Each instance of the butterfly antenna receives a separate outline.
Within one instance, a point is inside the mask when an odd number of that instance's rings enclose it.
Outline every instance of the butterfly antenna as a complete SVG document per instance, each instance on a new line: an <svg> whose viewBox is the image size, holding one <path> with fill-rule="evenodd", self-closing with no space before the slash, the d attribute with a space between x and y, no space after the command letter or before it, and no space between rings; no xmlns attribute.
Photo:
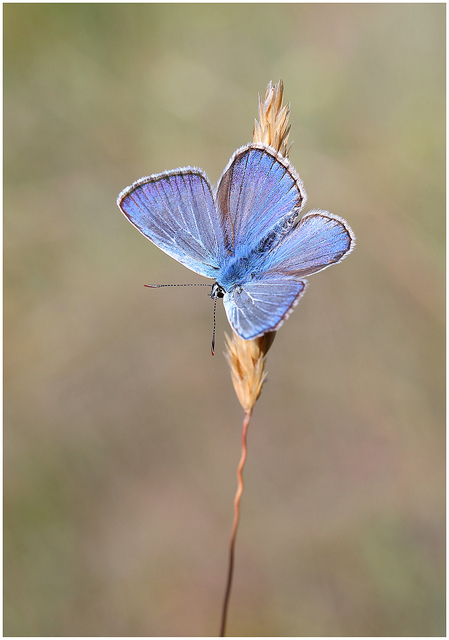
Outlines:
<svg viewBox="0 0 449 640"><path fill-rule="evenodd" d="M216 312L217 298L214 299L213 318L213 331L211 347L211 353L214 357L215 340L216 324Z"/></svg>
<svg viewBox="0 0 449 640"><path fill-rule="evenodd" d="M172 287L196 286L209 286L210 288L210 284L206 283L188 283L184 284L146 284L143 286L150 288Z"/></svg>

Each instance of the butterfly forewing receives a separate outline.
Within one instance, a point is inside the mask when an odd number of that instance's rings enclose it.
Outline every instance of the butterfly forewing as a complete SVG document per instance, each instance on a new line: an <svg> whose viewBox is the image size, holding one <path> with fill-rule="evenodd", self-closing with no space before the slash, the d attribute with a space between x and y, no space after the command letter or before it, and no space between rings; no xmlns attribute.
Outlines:
<svg viewBox="0 0 449 640"><path fill-rule="evenodd" d="M141 179L126 189L119 195L118 204L122 211L139 231L165 252L193 271L207 277L214 277L224 256L223 234L217 214L209 181L200 169L186 168Z"/></svg>
<svg viewBox="0 0 449 640"><path fill-rule="evenodd" d="M304 188L295 170L287 159L279 155L273 149L262 144L251 144L237 151L231 159L221 178L217 188L216 201L222 221L226 245L229 252L233 254L255 247L268 232L291 215L293 211L299 211L306 199Z"/></svg>

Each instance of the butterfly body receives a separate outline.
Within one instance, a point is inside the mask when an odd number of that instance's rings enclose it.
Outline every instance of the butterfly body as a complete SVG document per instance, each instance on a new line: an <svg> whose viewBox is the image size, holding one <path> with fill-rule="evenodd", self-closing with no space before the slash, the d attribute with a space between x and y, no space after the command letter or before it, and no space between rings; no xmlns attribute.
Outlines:
<svg viewBox="0 0 449 640"><path fill-rule="evenodd" d="M317 210L300 217L306 196L303 185L291 163L268 146L259 143L248 145L236 151L225 170L214 193L207 177L202 170L190 167L142 178L119 194L118 205L134 226L157 246L196 273L214 279L211 298L223 297L226 312L232 328L244 339L252 339L268 331L276 330L291 311L305 290L304 277L340 261L352 250L355 241L354 234L345 220L327 212Z"/></svg>
<svg viewBox="0 0 449 640"><path fill-rule="evenodd" d="M264 262L265 256L256 250L242 255L237 255L229 257L217 274L216 278L218 283L224 290L228 292L234 288L252 280L257 277L260 272Z"/></svg>

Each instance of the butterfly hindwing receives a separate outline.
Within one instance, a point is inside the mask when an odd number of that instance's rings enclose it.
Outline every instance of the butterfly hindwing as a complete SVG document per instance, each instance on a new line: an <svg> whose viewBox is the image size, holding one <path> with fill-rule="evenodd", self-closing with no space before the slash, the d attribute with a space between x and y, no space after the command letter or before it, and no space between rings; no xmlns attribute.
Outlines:
<svg viewBox="0 0 449 640"><path fill-rule="evenodd" d="M235 331L244 339L251 339L271 330L277 329L290 312L304 292L305 284L301 278L321 270L342 260L354 247L354 236L351 229L343 219L323 211L313 211L302 218L299 223L273 242L269 235L267 241L262 241L260 246L271 245L267 253L257 254L256 268L250 270L251 277L232 288L224 295L224 304L228 318Z"/></svg>
<svg viewBox="0 0 449 640"><path fill-rule="evenodd" d="M355 238L351 229L345 220L326 211L315 210L304 215L295 227L285 234L266 256L264 268L267 274L289 277L300 278L310 275L339 262L351 252L355 244Z"/></svg>
<svg viewBox="0 0 449 640"><path fill-rule="evenodd" d="M295 306L305 289L305 282L286 279L279 276L268 276L260 279L251 281L236 287L224 295L224 305L229 322L236 332L245 340L251 339L278 328L289 314L290 310Z"/></svg>
<svg viewBox="0 0 449 640"><path fill-rule="evenodd" d="M223 258L223 235L217 214L211 189L208 179L200 169L189 167L140 179L121 193L117 201L121 210L136 228L162 250L196 273L208 277L214 278Z"/></svg>

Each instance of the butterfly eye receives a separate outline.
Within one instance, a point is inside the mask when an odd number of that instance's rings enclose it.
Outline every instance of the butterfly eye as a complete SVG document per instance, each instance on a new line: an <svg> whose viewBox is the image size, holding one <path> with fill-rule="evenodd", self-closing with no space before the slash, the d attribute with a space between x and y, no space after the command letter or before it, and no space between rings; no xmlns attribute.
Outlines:
<svg viewBox="0 0 449 640"><path fill-rule="evenodd" d="M217 300L217 298L223 298L225 293L225 291L223 287L216 282L215 282L212 287L211 293L210 296L213 300Z"/></svg>

